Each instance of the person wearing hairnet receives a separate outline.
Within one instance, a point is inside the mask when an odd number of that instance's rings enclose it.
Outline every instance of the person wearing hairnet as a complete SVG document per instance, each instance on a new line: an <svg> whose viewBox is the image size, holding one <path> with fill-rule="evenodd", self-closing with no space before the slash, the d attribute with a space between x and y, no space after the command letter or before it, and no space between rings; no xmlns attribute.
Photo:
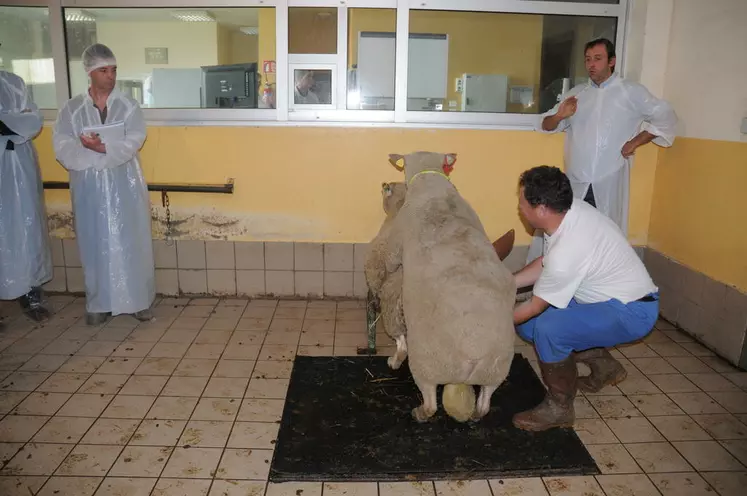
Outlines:
<svg viewBox="0 0 747 496"><path fill-rule="evenodd" d="M151 307L155 297L155 281L149 197L139 161L138 152L146 138L146 129L143 115L138 103L115 88L117 63L112 51L103 44L95 44L85 50L82 57L83 65L90 78L90 86L86 92L69 100L59 114L54 128L53 143L57 159L69 172L76 234L84 273L86 296L87 324L96 325L106 321L110 315L131 314L140 321L152 319ZM86 127L123 124L124 136L94 134Z"/></svg>
<svg viewBox="0 0 747 496"><path fill-rule="evenodd" d="M36 321L43 321L51 315L43 303L42 285L50 280L53 272L46 214L43 196L43 186L36 151L31 140L41 131L43 118L29 95L22 77L0 70L0 300L18 299L27 316Z"/></svg>
<svg viewBox="0 0 747 496"><path fill-rule="evenodd" d="M670 147L674 142L677 117L671 106L665 101L654 97L643 85L623 79L614 69L616 61L614 45L608 39L601 38L590 41L585 47L585 63L589 81L571 89L555 107L539 117L539 131L546 133L567 132L564 157L566 173L571 181L574 197L584 199L614 221L626 236L628 231L629 185L631 158L639 147L651 142L663 147ZM527 260L528 264L544 252L544 237L539 230L533 238Z"/></svg>

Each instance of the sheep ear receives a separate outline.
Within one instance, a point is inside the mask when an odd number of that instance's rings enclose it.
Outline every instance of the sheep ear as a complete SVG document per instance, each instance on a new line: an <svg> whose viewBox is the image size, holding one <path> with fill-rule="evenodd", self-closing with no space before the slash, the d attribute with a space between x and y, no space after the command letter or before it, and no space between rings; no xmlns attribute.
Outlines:
<svg viewBox="0 0 747 496"><path fill-rule="evenodd" d="M400 172L404 171L404 163L405 159L403 155L395 154L389 154L389 160L392 165ZM400 164L401 161L401 166Z"/></svg>
<svg viewBox="0 0 747 496"><path fill-rule="evenodd" d="M444 159L442 167L445 175L449 176L452 171L453 171L454 165L456 161L456 154L448 154L444 155Z"/></svg>

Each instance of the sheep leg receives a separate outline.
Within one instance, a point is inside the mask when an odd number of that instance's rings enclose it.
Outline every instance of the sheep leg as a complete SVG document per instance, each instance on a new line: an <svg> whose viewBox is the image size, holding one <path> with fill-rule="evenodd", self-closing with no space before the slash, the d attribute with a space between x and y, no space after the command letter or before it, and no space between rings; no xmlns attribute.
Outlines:
<svg viewBox="0 0 747 496"><path fill-rule="evenodd" d="M423 404L417 407L412 410L412 415L415 420L420 423L423 423L429 420L437 411L437 384L423 383L416 380L416 384L423 395Z"/></svg>
<svg viewBox="0 0 747 496"><path fill-rule="evenodd" d="M486 385L481 386L481 387L479 396L476 405L475 411L472 417L472 420L476 421L481 419L489 412L490 408L490 404L492 396L496 390L498 386Z"/></svg>
<svg viewBox="0 0 747 496"><path fill-rule="evenodd" d="M399 368L403 362L407 355L407 350L406 337L403 335L396 337L396 342L397 348L393 356L389 357L387 361L389 367L395 370Z"/></svg>

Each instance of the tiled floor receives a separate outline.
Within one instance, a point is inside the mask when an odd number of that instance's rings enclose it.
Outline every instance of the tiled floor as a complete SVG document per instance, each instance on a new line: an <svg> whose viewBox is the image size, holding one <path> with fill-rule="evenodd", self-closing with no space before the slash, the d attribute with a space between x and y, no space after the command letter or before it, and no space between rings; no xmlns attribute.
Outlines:
<svg viewBox="0 0 747 496"><path fill-rule="evenodd" d="M71 297L52 297L57 313L46 326L38 328L18 314L17 304L0 305L7 326L0 339L0 495L182 495L322 496L365 496L406 495L418 496L501 495L742 495L747 494L747 374L737 371L663 322L644 342L615 351L629 371L628 380L599 394L577 397L577 431L603 472L601 476L410 483L290 483L275 485L265 483L294 355L355 354L355 346L364 343L365 314L360 302L164 299L157 304L155 323L140 324L128 317L118 317L99 329L84 326L84 301ZM537 360L531 348L518 340L516 348L532 360Z"/></svg>

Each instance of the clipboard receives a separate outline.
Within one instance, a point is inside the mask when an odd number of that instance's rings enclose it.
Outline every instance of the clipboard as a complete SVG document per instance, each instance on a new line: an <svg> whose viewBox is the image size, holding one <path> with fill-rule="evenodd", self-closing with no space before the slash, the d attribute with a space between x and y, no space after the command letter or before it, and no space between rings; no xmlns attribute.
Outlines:
<svg viewBox="0 0 747 496"><path fill-rule="evenodd" d="M124 121L115 123L95 126L90 126L84 127L82 133L88 135L93 135L98 134L103 144L109 143L120 142L125 139L125 132Z"/></svg>

